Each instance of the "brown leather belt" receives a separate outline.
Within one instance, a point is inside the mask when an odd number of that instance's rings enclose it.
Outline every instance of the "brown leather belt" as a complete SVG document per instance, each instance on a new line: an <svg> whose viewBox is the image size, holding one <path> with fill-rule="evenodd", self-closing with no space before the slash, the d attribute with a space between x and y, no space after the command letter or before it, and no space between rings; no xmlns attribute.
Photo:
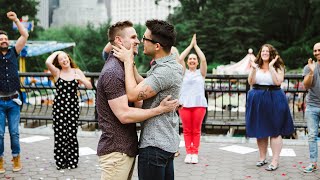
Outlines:
<svg viewBox="0 0 320 180"><path fill-rule="evenodd" d="M4 97L0 97L0 100L7 101L13 99L18 98L18 94L15 94L10 96Z"/></svg>

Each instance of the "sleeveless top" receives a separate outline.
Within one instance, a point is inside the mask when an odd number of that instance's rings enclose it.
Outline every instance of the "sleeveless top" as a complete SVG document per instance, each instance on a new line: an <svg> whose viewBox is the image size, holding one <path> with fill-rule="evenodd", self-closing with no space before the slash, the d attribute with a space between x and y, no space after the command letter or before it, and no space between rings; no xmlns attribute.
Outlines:
<svg viewBox="0 0 320 180"><path fill-rule="evenodd" d="M77 99L78 99L77 92L79 83L78 80L75 79L71 80L66 80L61 78L59 73L59 77L58 79L55 83L56 89L56 96L59 96L66 100L66 98L72 98L72 101L78 102ZM74 73L77 74L75 69L74 68Z"/></svg>
<svg viewBox="0 0 320 180"><path fill-rule="evenodd" d="M264 72L259 68L258 70L257 68L256 77L256 83L254 84L265 85L274 85L270 71Z"/></svg>
<svg viewBox="0 0 320 180"><path fill-rule="evenodd" d="M185 74L183 79L182 88L181 88L179 101L183 106L184 107L207 107L207 101L205 97L205 92L204 85L205 85L203 76L201 74L200 70L198 69L194 72L189 71L191 70L186 69Z"/></svg>

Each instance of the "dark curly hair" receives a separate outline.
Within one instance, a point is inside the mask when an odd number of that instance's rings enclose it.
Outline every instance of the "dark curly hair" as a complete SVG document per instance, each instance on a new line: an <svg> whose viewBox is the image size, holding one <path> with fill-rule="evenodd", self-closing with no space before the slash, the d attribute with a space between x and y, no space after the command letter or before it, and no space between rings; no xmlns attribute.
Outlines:
<svg viewBox="0 0 320 180"><path fill-rule="evenodd" d="M255 63L259 65L257 66L261 68L263 64L263 61L261 57L261 52L263 48L264 47L268 47L270 56L268 62L269 60L269 64L278 54L279 57L277 61L276 61L274 65L273 65L276 70L283 68L284 68L284 63L277 50L270 44L266 44L262 45L256 57Z"/></svg>
<svg viewBox="0 0 320 180"><path fill-rule="evenodd" d="M176 32L173 25L172 25L165 21L161 20L153 19L154 20L149 20L146 22L146 26L151 32L151 38L156 41L160 43L163 48L166 52L170 52L171 48L175 43L176 39Z"/></svg>

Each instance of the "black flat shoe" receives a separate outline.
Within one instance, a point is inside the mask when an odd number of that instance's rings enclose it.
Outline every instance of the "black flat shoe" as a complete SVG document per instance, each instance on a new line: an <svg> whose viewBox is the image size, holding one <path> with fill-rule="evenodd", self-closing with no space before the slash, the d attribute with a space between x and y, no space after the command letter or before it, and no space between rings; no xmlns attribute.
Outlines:
<svg viewBox="0 0 320 180"><path fill-rule="evenodd" d="M256 164L257 167L260 167L268 163L268 161L266 161L266 159L262 161L258 161Z"/></svg>
<svg viewBox="0 0 320 180"><path fill-rule="evenodd" d="M270 171L274 171L279 168L277 167L279 166L275 166L271 164L269 164L265 169L265 170Z"/></svg>

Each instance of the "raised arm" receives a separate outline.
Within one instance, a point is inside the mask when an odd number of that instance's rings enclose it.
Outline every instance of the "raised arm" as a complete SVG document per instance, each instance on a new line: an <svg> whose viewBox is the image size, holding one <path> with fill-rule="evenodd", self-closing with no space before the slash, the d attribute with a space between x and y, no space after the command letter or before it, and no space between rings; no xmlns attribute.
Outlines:
<svg viewBox="0 0 320 180"><path fill-rule="evenodd" d="M191 41L189 46L181 53L179 58L179 62L183 67L183 72L185 72L186 67L185 62L185 58L187 57L191 50L194 46L196 39L196 35L194 34Z"/></svg>
<svg viewBox="0 0 320 180"><path fill-rule="evenodd" d="M134 76L137 83L139 83L143 81L144 79L139 73L135 65L134 68Z"/></svg>
<svg viewBox="0 0 320 180"><path fill-rule="evenodd" d="M180 63L180 58L179 60L180 55L178 49L176 47L172 46L171 49L171 54L175 55L175 58L178 63Z"/></svg>
<svg viewBox="0 0 320 180"><path fill-rule="evenodd" d="M169 96L162 100L159 106L151 109L144 109L129 107L128 104L128 99L126 95L122 96L108 101L110 107L115 115L120 121L123 124L141 122L152 117L165 113L173 111L175 111L178 105L178 100L174 100L168 101L171 97Z"/></svg>
<svg viewBox="0 0 320 180"><path fill-rule="evenodd" d="M200 71L202 75L205 79L206 76L207 70L207 63L206 58L204 54L197 44L197 42L195 38L194 47L194 48L199 58L200 62ZM196 34L193 36L196 37Z"/></svg>
<svg viewBox="0 0 320 180"><path fill-rule="evenodd" d="M93 87L90 81L86 78L84 74L80 69L76 69L76 75L75 79L79 80L80 81L84 84L87 89L92 89Z"/></svg>
<svg viewBox="0 0 320 180"><path fill-rule="evenodd" d="M280 86L283 81L284 81L284 70L285 69L281 68L277 70L276 71L274 67L272 70L271 68L271 74L273 81L275 85Z"/></svg>
<svg viewBox="0 0 320 180"><path fill-rule="evenodd" d="M134 71L135 67L134 66L133 61L126 61L124 62L125 70L125 81L126 91L129 101L132 102L144 100L154 96L157 94L152 88L151 86L145 84L144 80L138 83L137 82L135 79L134 75Z"/></svg>
<svg viewBox="0 0 320 180"><path fill-rule="evenodd" d="M304 78L303 82L305 89L310 89L312 87L314 72L315 67L315 63L310 57L308 60L308 66L303 70L308 72L305 75L304 73Z"/></svg>
<svg viewBox="0 0 320 180"><path fill-rule="evenodd" d="M271 74L274 84L280 86L284 79L284 70L285 69L281 68L277 70L275 69L273 65L274 65L277 60L279 59L279 55L277 55L269 64L269 70Z"/></svg>
<svg viewBox="0 0 320 180"><path fill-rule="evenodd" d="M138 84L135 78L135 70L133 50L132 45L129 50L124 47L125 46L119 45L119 47L113 46L114 51L114 55L122 61L124 62L125 72L125 79L126 93L129 101L132 102L143 100L147 99L156 95L157 94L152 88L150 85L145 84L144 79L140 82Z"/></svg>
<svg viewBox="0 0 320 180"><path fill-rule="evenodd" d="M258 65L252 60L250 60L251 69L249 74L248 77L248 81L249 85L252 85L256 83L256 72L258 68Z"/></svg>
<svg viewBox="0 0 320 180"><path fill-rule="evenodd" d="M102 56L103 60L107 60L108 56L110 53L112 49L112 46L110 42L108 42L104 48L102 52Z"/></svg>
<svg viewBox="0 0 320 180"><path fill-rule="evenodd" d="M11 11L7 13L7 17L15 23L21 36L18 39L15 46L16 52L19 54L25 45L29 36L27 29L24 27L17 17L16 13Z"/></svg>
<svg viewBox="0 0 320 180"><path fill-rule="evenodd" d="M60 73L60 69L54 66L53 63L53 62L56 57L61 51L57 51L53 53L47 58L46 62L45 62L47 67L51 73L55 80L55 81L57 80Z"/></svg>

